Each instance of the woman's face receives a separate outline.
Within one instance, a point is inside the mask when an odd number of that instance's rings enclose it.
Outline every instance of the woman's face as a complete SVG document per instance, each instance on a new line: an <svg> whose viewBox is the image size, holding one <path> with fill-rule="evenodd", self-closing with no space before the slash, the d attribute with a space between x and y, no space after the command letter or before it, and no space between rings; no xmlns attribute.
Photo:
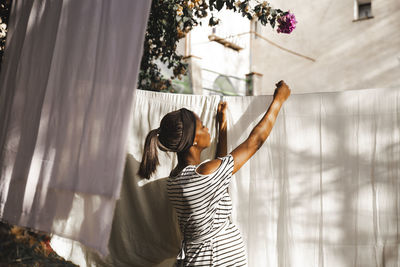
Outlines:
<svg viewBox="0 0 400 267"><path fill-rule="evenodd" d="M209 131L209 130L205 125L204 127L203 123L197 115L195 115L196 117L196 134L194 142L197 143L197 147L201 148L205 148L210 146L211 142L211 137Z"/></svg>

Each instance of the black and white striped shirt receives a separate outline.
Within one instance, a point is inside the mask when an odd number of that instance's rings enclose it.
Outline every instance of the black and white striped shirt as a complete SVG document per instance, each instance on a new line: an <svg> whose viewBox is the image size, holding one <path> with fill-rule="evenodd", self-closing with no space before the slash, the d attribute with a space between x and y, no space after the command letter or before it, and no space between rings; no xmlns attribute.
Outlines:
<svg viewBox="0 0 400 267"><path fill-rule="evenodd" d="M184 237L184 248L185 253L184 266L246 266L246 259L244 245L239 231L235 225L230 221L230 217L232 209L232 203L228 191L228 187L231 179L234 166L233 156L229 155L222 158L220 166L212 173L207 175L203 175L196 172L198 165L190 165L184 168L178 176L169 178L167 183L168 195L170 200L175 208L177 213L181 231Z"/></svg>

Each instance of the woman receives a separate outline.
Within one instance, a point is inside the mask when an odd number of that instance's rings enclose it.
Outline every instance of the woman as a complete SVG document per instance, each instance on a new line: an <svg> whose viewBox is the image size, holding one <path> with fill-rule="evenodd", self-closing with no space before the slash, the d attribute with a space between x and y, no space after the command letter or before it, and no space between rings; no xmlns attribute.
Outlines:
<svg viewBox="0 0 400 267"><path fill-rule="evenodd" d="M261 120L254 128L247 139L230 153L227 156L227 131L226 110L227 106L225 102L219 104L217 112L217 118L219 134L218 138L216 158L212 160L201 162L200 157L201 152L210 145L210 134L197 115L184 108L167 114L162 119L159 128L151 131L146 138L143 156L138 174L142 177L148 179L155 171L158 164L157 147L163 151L176 152L178 157L178 165L171 171L167 186L169 198L176 210L183 238L181 250L177 260L185 266L246 266L245 250L242 239L238 229L231 221L232 204L228 192L228 188L232 175L238 171L248 159L252 157L265 141L271 132L280 109L290 94L290 89L284 82L280 80L274 94L274 98L267 111Z"/></svg>

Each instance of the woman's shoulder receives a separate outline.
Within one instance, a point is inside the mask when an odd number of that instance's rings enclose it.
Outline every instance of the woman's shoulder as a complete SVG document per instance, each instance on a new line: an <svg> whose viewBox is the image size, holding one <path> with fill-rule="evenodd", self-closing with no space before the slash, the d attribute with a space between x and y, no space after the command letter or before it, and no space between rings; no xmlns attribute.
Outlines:
<svg viewBox="0 0 400 267"><path fill-rule="evenodd" d="M212 160L206 160L201 163L197 165L188 165L182 168L174 168L171 172L169 178L176 181L184 179L185 180L189 179L193 179L197 177L200 178L204 176L211 176L217 172L222 166L227 166L233 163L233 158L231 154L220 158Z"/></svg>
<svg viewBox="0 0 400 267"><path fill-rule="evenodd" d="M216 171L219 167L221 165L222 161L222 160L218 158L213 160L212 160L199 164L195 170L198 174L203 175L207 175L211 174Z"/></svg>
<svg viewBox="0 0 400 267"><path fill-rule="evenodd" d="M224 157L218 158L215 158L217 159L207 161L200 164L195 168L196 173L200 174L201 175L210 175L216 172L221 166L226 164L233 160L232 156L230 154Z"/></svg>

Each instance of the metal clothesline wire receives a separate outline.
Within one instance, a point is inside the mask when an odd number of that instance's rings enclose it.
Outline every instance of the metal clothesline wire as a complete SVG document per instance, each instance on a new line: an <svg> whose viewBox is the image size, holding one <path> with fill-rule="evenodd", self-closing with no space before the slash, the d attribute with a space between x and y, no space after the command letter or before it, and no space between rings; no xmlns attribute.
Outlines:
<svg viewBox="0 0 400 267"><path fill-rule="evenodd" d="M278 44L259 34L253 31L248 31L250 32L246 32L232 35L220 39L225 40L229 38L236 37L248 34L254 34L258 37L272 45L282 50L292 54L314 62L317 60L313 58L299 53L292 50L286 48ZM203 44L208 43L213 41L207 41L205 42L194 44L195 45Z"/></svg>

